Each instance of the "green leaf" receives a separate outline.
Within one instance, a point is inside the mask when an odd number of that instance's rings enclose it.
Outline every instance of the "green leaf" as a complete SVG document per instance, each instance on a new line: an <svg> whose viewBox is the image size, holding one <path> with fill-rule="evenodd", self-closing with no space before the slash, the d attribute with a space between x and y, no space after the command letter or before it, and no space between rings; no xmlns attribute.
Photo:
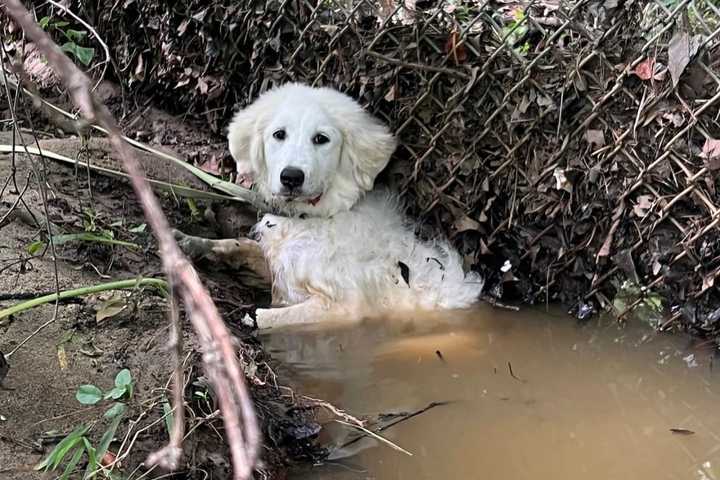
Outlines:
<svg viewBox="0 0 720 480"><path fill-rule="evenodd" d="M107 399L105 400L110 399L117 400L123 397L127 392L127 388L126 386L122 386L120 387L116 387L111 390L112 391L107 392L104 398Z"/></svg>
<svg viewBox="0 0 720 480"><path fill-rule="evenodd" d="M119 402L115 402L112 407L105 412L103 416L107 419L111 419L124 414L126 410L126 405Z"/></svg>
<svg viewBox="0 0 720 480"><path fill-rule="evenodd" d="M79 462L85 450L84 445L79 445L76 449L74 455L68 463L63 473L58 480L68 480Z"/></svg>
<svg viewBox="0 0 720 480"><path fill-rule="evenodd" d="M61 28L65 27L69 25L69 22L65 21L56 21L58 22L53 22L52 25L55 28Z"/></svg>
<svg viewBox="0 0 720 480"><path fill-rule="evenodd" d="M51 17L47 16L41 18L38 23L40 27L44 30L48 27Z"/></svg>
<svg viewBox="0 0 720 480"><path fill-rule="evenodd" d="M87 31L80 31L72 29L68 29L62 32L67 38L71 42L79 42L83 40L87 35Z"/></svg>
<svg viewBox="0 0 720 480"><path fill-rule="evenodd" d="M83 442L88 455L88 464L85 473L82 478L85 479L90 477L92 473L96 470L97 464L96 449L92 446L87 438L83 437Z"/></svg>
<svg viewBox="0 0 720 480"><path fill-rule="evenodd" d="M143 233L146 231L147 225L144 223L129 229L129 232L134 233Z"/></svg>
<svg viewBox="0 0 720 480"><path fill-rule="evenodd" d="M67 454L78 442L82 441L84 435L90 428L84 425L80 425L60 442L56 446L50 453L47 458L35 467L35 470L54 470L60 463Z"/></svg>
<svg viewBox="0 0 720 480"><path fill-rule="evenodd" d="M191 212L191 218L193 219L197 219L201 218L201 213L199 208L196 202L191 198L187 198L186 201Z"/></svg>
<svg viewBox="0 0 720 480"><path fill-rule="evenodd" d="M96 459L102 459L109 447L113 439L119 425L124 415L119 415L114 417L110 424L108 428L103 435L98 446L96 453Z"/></svg>
<svg viewBox="0 0 720 480"><path fill-rule="evenodd" d="M97 387L93 385L83 385L78 388L78 390L76 394L76 398L81 404L86 405L94 405L98 403L103 397L102 391Z"/></svg>
<svg viewBox="0 0 720 480"><path fill-rule="evenodd" d="M62 45L62 51L72 54L76 59L86 66L90 64L94 56L94 48L82 47L78 45L74 42L68 42Z"/></svg>
<svg viewBox="0 0 720 480"><path fill-rule="evenodd" d="M81 241L95 243L107 244L126 247L133 249L138 249L141 247L134 243L121 241L113 239L110 235L105 234L103 235L99 235L95 233L83 232L84 233L68 234L54 235L52 238L54 245L62 245L66 243Z"/></svg>
<svg viewBox="0 0 720 480"><path fill-rule="evenodd" d="M46 247L46 243L40 240L38 240L33 242L26 247L27 252L31 255L35 255L39 252Z"/></svg>
<svg viewBox="0 0 720 480"><path fill-rule="evenodd" d="M171 434L174 422L174 413L172 408L170 404L166 398L164 398L162 404L164 416L164 423L169 437Z"/></svg>
<svg viewBox="0 0 720 480"><path fill-rule="evenodd" d="M115 385L118 387L126 387L132 385L132 381L131 372L127 369L123 369L116 375L115 380Z"/></svg>

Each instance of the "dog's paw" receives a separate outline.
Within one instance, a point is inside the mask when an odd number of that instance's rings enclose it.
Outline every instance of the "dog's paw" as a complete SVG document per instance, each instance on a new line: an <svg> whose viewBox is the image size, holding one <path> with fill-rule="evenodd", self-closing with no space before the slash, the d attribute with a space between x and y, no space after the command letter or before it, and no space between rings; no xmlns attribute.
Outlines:
<svg viewBox="0 0 720 480"><path fill-rule="evenodd" d="M197 237L187 235L178 230L174 229L173 228L172 233L181 251L192 260L197 260L203 257L207 254L207 240Z"/></svg>
<svg viewBox="0 0 720 480"><path fill-rule="evenodd" d="M280 325L281 324L280 319L277 314L277 309L265 309L257 308L255 314L255 321L257 328L261 330L266 329L270 329Z"/></svg>

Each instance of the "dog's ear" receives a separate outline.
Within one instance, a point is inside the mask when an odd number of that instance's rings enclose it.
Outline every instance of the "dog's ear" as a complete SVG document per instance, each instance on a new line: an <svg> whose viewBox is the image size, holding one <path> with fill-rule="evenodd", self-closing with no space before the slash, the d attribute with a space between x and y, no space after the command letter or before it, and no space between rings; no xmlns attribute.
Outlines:
<svg viewBox="0 0 720 480"><path fill-rule="evenodd" d="M343 151L341 162L351 167L353 178L360 188L366 191L373 190L375 178L387 165L397 146L397 141L387 126L366 111L352 98L338 92L333 91L334 100L329 107L335 117L344 137Z"/></svg>
<svg viewBox="0 0 720 480"><path fill-rule="evenodd" d="M228 127L227 135L230 153L235 161L238 176L252 181L256 181L263 168L263 140L262 135L263 103L256 102L236 113Z"/></svg>
<svg viewBox="0 0 720 480"><path fill-rule="evenodd" d="M344 154L351 163L355 180L362 189L368 191L373 189L375 179L378 175L387 165L397 146L397 141L387 127L364 111L365 117L361 127L348 132L343 150Z"/></svg>

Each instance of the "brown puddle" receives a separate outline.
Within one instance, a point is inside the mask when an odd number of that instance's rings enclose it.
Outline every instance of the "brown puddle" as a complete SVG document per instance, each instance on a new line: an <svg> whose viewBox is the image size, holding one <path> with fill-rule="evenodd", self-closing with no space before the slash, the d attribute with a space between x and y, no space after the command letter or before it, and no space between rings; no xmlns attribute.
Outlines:
<svg viewBox="0 0 720 480"><path fill-rule="evenodd" d="M264 337L274 356L289 365L307 395L328 400L352 414L369 415L416 411L433 402L451 401L382 431L383 436L414 455L409 456L370 438L337 449L326 464L295 473L290 479L490 479L494 480L545 479L720 479L720 379L712 367L712 350L682 336L658 335L636 324L621 329L611 321L597 320L581 327L560 312L531 309L515 312L485 308L472 312L442 314L409 322L396 319L370 322L348 328L316 327L273 332ZM324 441L340 446L353 438L356 432L339 424L327 425Z"/></svg>

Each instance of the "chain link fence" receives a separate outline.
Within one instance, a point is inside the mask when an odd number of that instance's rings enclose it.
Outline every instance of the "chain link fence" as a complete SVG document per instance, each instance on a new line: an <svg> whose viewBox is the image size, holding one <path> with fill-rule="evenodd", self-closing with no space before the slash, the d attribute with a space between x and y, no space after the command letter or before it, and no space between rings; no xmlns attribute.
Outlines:
<svg viewBox="0 0 720 480"><path fill-rule="evenodd" d="M481 270L490 278L491 294L506 297L518 294L531 301L562 301L573 305L580 318L609 306L621 317L640 309L665 309L664 324L675 322L707 334L720 330L720 297L715 283L720 271L719 202L717 174L720 169L720 51L720 7L715 0L485 1L444 0L316 1L295 0L187 2L125 0L117 2L72 2L111 47L117 78L132 91L167 100L169 106L200 118L220 134L235 107L246 105L272 85L292 81L334 86L352 95L391 126L403 142L385 179L398 186L426 233L442 231L462 249L468 265Z"/></svg>

